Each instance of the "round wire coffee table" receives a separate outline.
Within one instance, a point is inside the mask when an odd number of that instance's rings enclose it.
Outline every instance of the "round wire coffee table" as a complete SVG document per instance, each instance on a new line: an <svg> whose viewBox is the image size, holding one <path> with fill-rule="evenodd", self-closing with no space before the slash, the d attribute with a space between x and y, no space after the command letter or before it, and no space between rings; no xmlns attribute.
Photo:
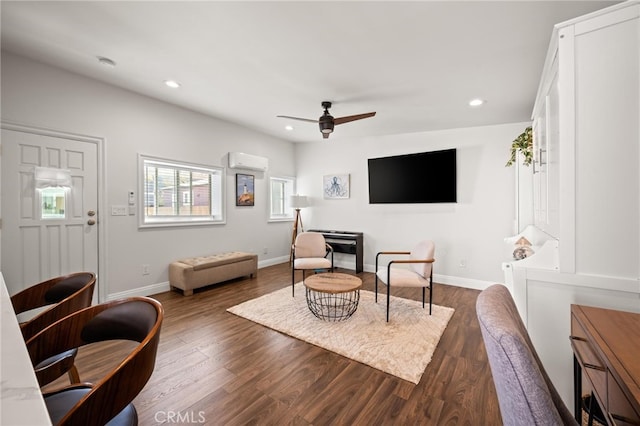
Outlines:
<svg viewBox="0 0 640 426"><path fill-rule="evenodd" d="M356 276L342 273L321 273L310 276L303 281L306 288L306 298L308 307L313 314L320 319L327 321L341 321L350 318L357 309L360 297L360 289L362 285L361 279Z"/></svg>

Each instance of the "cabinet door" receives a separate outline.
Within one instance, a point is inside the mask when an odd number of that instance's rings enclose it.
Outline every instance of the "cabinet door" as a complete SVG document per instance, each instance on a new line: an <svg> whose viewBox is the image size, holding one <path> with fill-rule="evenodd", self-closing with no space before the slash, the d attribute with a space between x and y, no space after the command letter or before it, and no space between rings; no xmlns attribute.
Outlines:
<svg viewBox="0 0 640 426"><path fill-rule="evenodd" d="M546 146L540 156L546 176L546 216L545 225L543 229L552 236L559 237L560 221L559 195L560 191L560 125L559 102L558 69L556 62L552 72L553 77L549 89L546 108Z"/></svg>
<svg viewBox="0 0 640 426"><path fill-rule="evenodd" d="M547 225L547 165L544 159L547 143L547 126L546 101L544 108L540 111L540 115L534 118L533 125L533 211L534 221L537 227L546 231Z"/></svg>
<svg viewBox="0 0 640 426"><path fill-rule="evenodd" d="M558 64L556 59L550 69L545 86L546 90L543 103L534 119L533 125L534 147L534 213L535 225L549 234L557 238L559 231L559 98L558 75Z"/></svg>
<svg viewBox="0 0 640 426"><path fill-rule="evenodd" d="M547 128L546 106L542 110L540 115L535 118L533 124L534 153L533 160L533 187L534 209L534 221L536 226L541 229L545 230L547 221L547 177L546 164L541 159L541 155L546 148Z"/></svg>

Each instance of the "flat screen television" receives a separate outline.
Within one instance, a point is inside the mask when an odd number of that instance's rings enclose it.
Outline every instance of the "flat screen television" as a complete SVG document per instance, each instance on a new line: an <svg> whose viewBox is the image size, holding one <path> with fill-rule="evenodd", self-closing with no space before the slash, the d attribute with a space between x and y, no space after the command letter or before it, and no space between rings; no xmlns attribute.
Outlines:
<svg viewBox="0 0 640 426"><path fill-rule="evenodd" d="M443 150L368 159L369 204L400 203L457 203L456 164L456 149Z"/></svg>

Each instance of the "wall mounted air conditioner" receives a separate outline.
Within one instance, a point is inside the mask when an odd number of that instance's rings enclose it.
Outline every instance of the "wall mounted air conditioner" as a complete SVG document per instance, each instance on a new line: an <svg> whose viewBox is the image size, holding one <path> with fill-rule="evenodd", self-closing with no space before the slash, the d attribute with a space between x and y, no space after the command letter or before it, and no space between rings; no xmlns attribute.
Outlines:
<svg viewBox="0 0 640 426"><path fill-rule="evenodd" d="M229 152L228 156L229 168L244 169L255 170L265 172L268 168L268 158L253 155L239 152Z"/></svg>

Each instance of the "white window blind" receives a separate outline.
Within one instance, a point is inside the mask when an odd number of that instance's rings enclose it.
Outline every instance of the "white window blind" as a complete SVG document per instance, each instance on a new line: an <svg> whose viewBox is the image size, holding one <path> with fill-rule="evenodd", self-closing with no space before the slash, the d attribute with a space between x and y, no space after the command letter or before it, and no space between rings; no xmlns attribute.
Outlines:
<svg viewBox="0 0 640 426"><path fill-rule="evenodd" d="M160 226L184 224L208 224L224 222L224 202L223 189L224 169L220 167L199 165L149 157L140 156L141 189L139 191L142 209L142 221L141 226Z"/></svg>

